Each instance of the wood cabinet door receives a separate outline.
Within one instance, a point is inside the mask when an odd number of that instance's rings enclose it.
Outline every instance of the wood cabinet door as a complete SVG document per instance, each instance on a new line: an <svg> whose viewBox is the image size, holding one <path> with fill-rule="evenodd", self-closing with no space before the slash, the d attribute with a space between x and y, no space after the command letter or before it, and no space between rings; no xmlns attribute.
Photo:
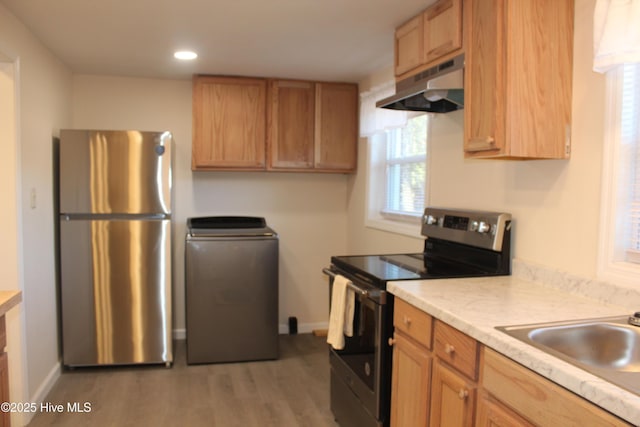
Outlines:
<svg viewBox="0 0 640 427"><path fill-rule="evenodd" d="M507 87L505 96L508 103L506 110L506 144L510 156L518 158L568 158L570 153L570 141L572 90L574 0L520 0L516 2L507 2L506 29Z"/></svg>
<svg viewBox="0 0 640 427"><path fill-rule="evenodd" d="M395 75L399 76L423 64L424 62L424 47L423 24L423 16L420 14L396 29L395 33L394 60L394 65Z"/></svg>
<svg viewBox="0 0 640 427"><path fill-rule="evenodd" d="M268 127L268 169L309 169L314 167L314 133L315 111L315 88L313 82L301 81L275 80L270 83L270 103Z"/></svg>
<svg viewBox="0 0 640 427"><path fill-rule="evenodd" d="M429 413L429 395L432 357L426 349L416 344L401 334L396 333L394 337L391 407L391 427L416 426L427 426Z"/></svg>
<svg viewBox="0 0 640 427"><path fill-rule="evenodd" d="M0 402L10 402L9 391L9 383L8 360L8 355L4 351L4 345L1 350L0 357ZM10 427L10 419L11 411L3 411L0 415L0 427Z"/></svg>
<svg viewBox="0 0 640 427"><path fill-rule="evenodd" d="M466 21L464 150L466 157L496 157L520 159L568 158L570 153L571 108L572 98L573 28L574 6L572 0L467 0L465 4Z"/></svg>
<svg viewBox="0 0 640 427"><path fill-rule="evenodd" d="M352 172L356 170L357 164L358 118L358 88L357 84L337 83L316 83L315 110L315 152L314 157L316 170L331 172Z"/></svg>
<svg viewBox="0 0 640 427"><path fill-rule="evenodd" d="M485 393L481 393L478 402L478 407L475 427L533 427L535 426L527 421L518 414L506 406L502 404Z"/></svg>
<svg viewBox="0 0 640 427"><path fill-rule="evenodd" d="M442 427L472 427L474 420L476 386L457 373L440 361L434 362L431 390L431 408L430 425Z"/></svg>
<svg viewBox="0 0 640 427"><path fill-rule="evenodd" d="M441 0L427 9L424 13L423 19L424 23L424 62L429 63L436 60L445 55L455 51L462 47L462 19L461 0Z"/></svg>
<svg viewBox="0 0 640 427"><path fill-rule="evenodd" d="M266 80L253 78L198 76L194 79L193 96L193 127L192 170L221 169L244 169L248 170L265 168L266 115Z"/></svg>
<svg viewBox="0 0 640 427"><path fill-rule="evenodd" d="M505 67L504 31L506 0L469 0L465 2L468 26L465 30L468 42L465 54L465 103L464 126L464 150L468 157L498 154L505 144L505 107L504 96L506 88L505 83L506 76Z"/></svg>

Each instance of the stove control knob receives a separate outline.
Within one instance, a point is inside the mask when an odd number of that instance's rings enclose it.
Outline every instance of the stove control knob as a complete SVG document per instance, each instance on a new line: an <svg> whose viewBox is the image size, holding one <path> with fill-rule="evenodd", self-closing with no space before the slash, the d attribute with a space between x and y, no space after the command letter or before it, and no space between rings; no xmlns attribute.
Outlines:
<svg viewBox="0 0 640 427"><path fill-rule="evenodd" d="M427 225L432 225L437 224L438 220L438 218L433 216L434 215L427 215L424 219L424 223Z"/></svg>
<svg viewBox="0 0 640 427"><path fill-rule="evenodd" d="M482 234L489 232L491 228L490 224L484 221L481 221L478 225L477 231L480 233L484 233Z"/></svg>
<svg viewBox="0 0 640 427"><path fill-rule="evenodd" d="M474 220L474 221L471 222L469 229L471 231L477 231L479 226L479 222Z"/></svg>

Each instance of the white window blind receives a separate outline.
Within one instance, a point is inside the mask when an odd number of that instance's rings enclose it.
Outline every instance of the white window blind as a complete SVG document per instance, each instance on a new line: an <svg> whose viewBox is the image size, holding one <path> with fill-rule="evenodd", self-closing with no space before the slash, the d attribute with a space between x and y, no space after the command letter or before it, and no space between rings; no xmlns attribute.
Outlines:
<svg viewBox="0 0 640 427"><path fill-rule="evenodd" d="M625 241L623 244L626 249L626 261L640 264L640 64L625 64L623 69L622 96L622 104L620 116L620 142L622 146L627 146L630 154L625 165L628 170L626 181L621 183L621 190L626 193L628 204L625 217L626 229L630 231L623 233Z"/></svg>
<svg viewBox="0 0 640 427"><path fill-rule="evenodd" d="M599 276L606 279L637 285L640 274L640 29L640 0L596 0L594 12L594 55L593 70L606 74L607 86L607 99L605 118L605 141L603 155L603 191L599 253Z"/></svg>

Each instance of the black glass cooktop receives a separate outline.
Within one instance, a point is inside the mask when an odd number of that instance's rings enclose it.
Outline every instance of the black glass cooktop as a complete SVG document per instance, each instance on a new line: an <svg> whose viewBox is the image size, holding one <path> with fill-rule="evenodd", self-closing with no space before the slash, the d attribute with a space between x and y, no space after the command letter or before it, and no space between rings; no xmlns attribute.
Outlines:
<svg viewBox="0 0 640 427"><path fill-rule="evenodd" d="M464 264L427 256L423 253L410 254L369 255L353 256L342 256L332 257L332 263L348 273L363 275L372 280L382 282L400 280L412 280L463 277L472 277L488 275L487 271Z"/></svg>

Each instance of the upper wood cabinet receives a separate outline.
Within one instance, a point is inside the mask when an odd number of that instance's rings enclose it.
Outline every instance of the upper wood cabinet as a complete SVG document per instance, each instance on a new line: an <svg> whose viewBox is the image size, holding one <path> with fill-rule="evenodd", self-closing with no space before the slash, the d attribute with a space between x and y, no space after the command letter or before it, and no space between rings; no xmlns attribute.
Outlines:
<svg viewBox="0 0 640 427"><path fill-rule="evenodd" d="M264 170L348 173L357 170L358 116L358 86L354 84L236 77L195 76L193 86L193 125L192 170Z"/></svg>
<svg viewBox="0 0 640 427"><path fill-rule="evenodd" d="M574 0L465 0L465 74L464 145L465 157L488 158L547 158L560 159L570 157L570 147Z"/></svg>
<svg viewBox="0 0 640 427"><path fill-rule="evenodd" d="M440 0L424 12L424 41L425 63L431 63L452 52L460 50L463 44L462 35L463 24L462 23L462 8L461 4L462 0Z"/></svg>
<svg viewBox="0 0 640 427"><path fill-rule="evenodd" d="M275 80L270 83L270 105L268 127L269 131L268 156L268 168L274 170L294 170L324 172L355 172L357 159L358 117L358 88L356 84L279 80Z"/></svg>
<svg viewBox="0 0 640 427"><path fill-rule="evenodd" d="M415 68L424 63L424 55L423 18L421 13L395 30L395 47L394 51L395 59L395 75L399 76Z"/></svg>
<svg viewBox="0 0 640 427"><path fill-rule="evenodd" d="M268 164L270 169L313 168L314 164L314 149L315 97L315 87L313 82L280 80L270 81L270 103L268 127L269 131L268 142Z"/></svg>
<svg viewBox="0 0 640 427"><path fill-rule="evenodd" d="M253 170L265 168L266 115L266 105L267 83L265 79L233 77L195 76L193 83L193 125L192 170Z"/></svg>
<svg viewBox="0 0 640 427"><path fill-rule="evenodd" d="M354 84L338 83L316 83L315 116L315 147L314 166L315 170L329 172L352 172L356 170L357 164L358 116L358 86Z"/></svg>
<svg viewBox="0 0 640 427"><path fill-rule="evenodd" d="M463 47L462 28L462 0L440 0L420 14L396 29L395 36L395 74L398 79L402 79L422 70L428 68L446 57L452 57L460 53Z"/></svg>

